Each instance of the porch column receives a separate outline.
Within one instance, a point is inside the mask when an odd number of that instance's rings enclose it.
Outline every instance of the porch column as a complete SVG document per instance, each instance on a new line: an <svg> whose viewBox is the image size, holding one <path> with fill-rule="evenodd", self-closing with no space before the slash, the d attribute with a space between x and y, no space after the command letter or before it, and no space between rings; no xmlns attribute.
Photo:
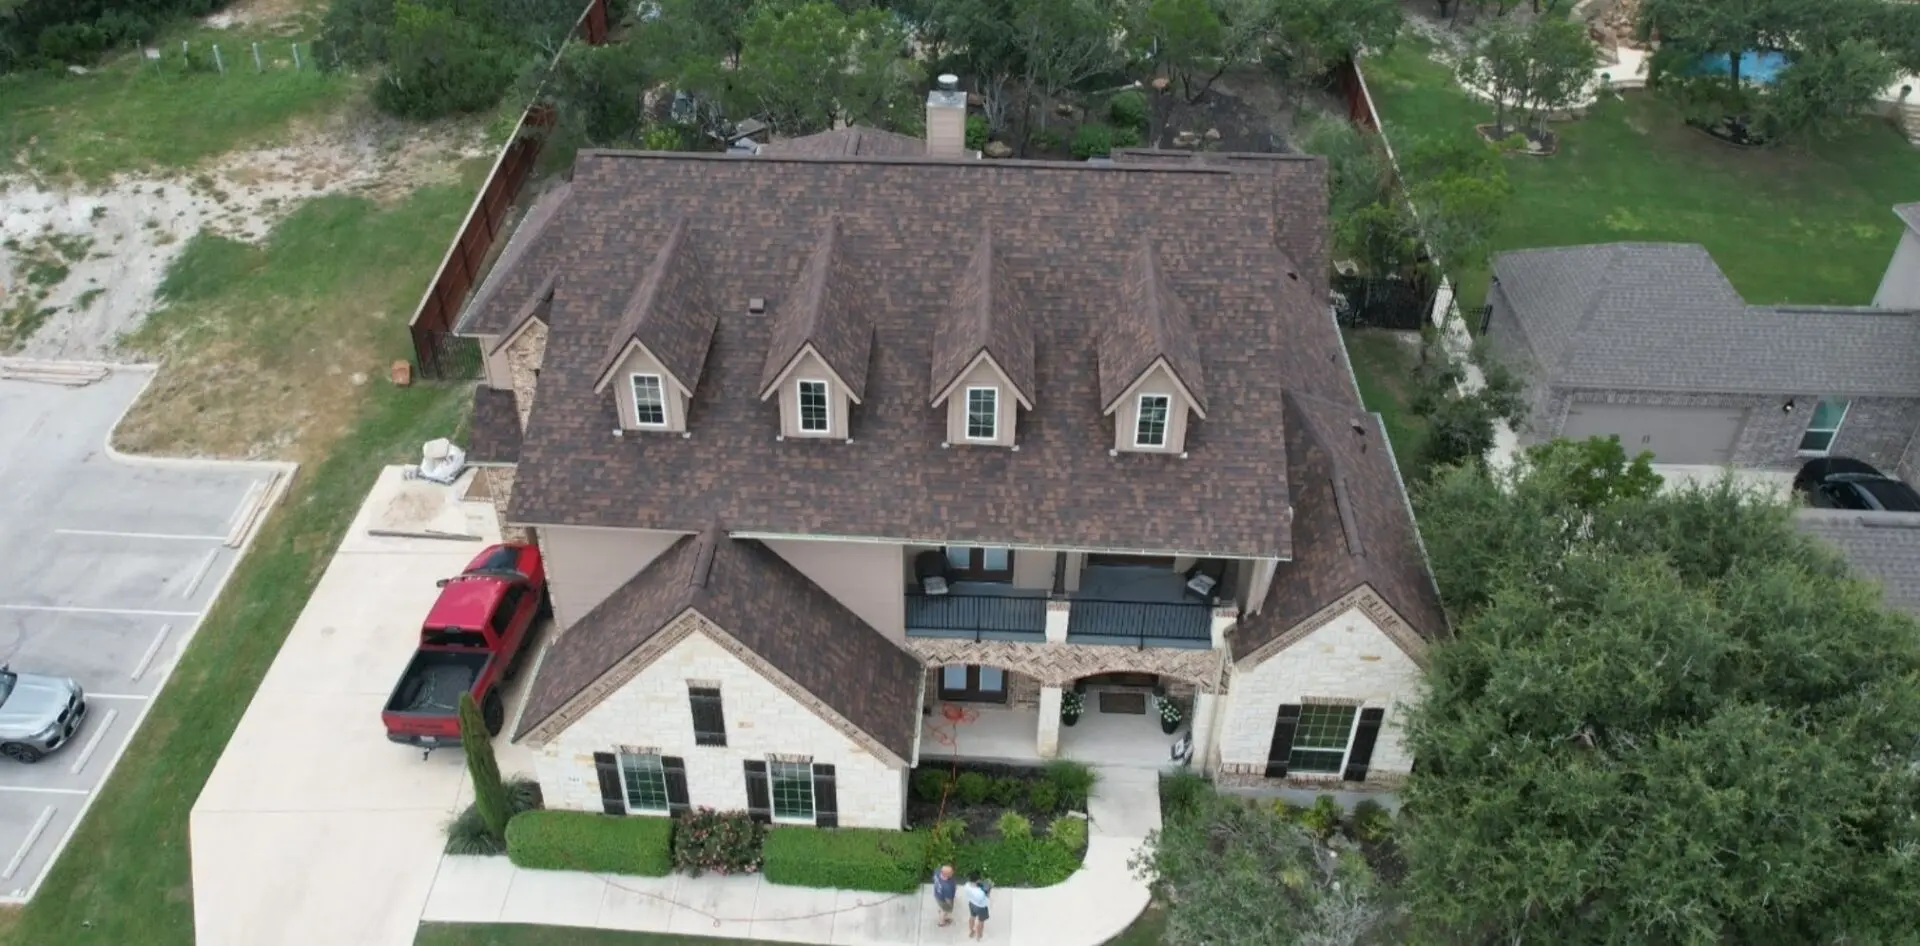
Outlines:
<svg viewBox="0 0 1920 946"><path fill-rule="evenodd" d="M1070 600L1063 596L1050 598L1046 604L1045 625L1045 640L1050 643L1061 643L1066 641L1071 609ZM1056 710L1057 706L1057 690L1056 692Z"/></svg>
<svg viewBox="0 0 1920 946"><path fill-rule="evenodd" d="M1214 649L1222 649L1225 645L1225 635L1237 624L1238 614L1238 609L1231 605L1216 607L1212 609L1210 630L1211 644Z"/></svg>
<svg viewBox="0 0 1920 946"><path fill-rule="evenodd" d="M1037 731L1036 752L1042 758L1053 758L1057 756L1059 748L1060 722L1062 695L1062 689L1054 686L1046 686L1041 689L1038 711L1039 715Z"/></svg>
<svg viewBox="0 0 1920 946"><path fill-rule="evenodd" d="M1191 729L1193 740L1193 752L1190 764L1193 770L1203 774L1209 771L1214 752L1213 742L1221 697L1215 694L1196 693L1194 699Z"/></svg>

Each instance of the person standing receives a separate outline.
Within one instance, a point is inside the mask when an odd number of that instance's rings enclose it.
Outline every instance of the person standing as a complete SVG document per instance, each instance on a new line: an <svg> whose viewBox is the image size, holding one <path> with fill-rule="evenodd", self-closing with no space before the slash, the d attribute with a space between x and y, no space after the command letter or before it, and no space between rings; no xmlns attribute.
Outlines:
<svg viewBox="0 0 1920 946"><path fill-rule="evenodd" d="M940 915L939 926L945 927L951 925L957 891L954 867L950 864L939 867L934 873L932 879L933 892Z"/></svg>
<svg viewBox="0 0 1920 946"><path fill-rule="evenodd" d="M969 938L981 940L984 936L984 928L989 916L991 882L983 879L977 871L969 874L969 881L965 889L969 904Z"/></svg>

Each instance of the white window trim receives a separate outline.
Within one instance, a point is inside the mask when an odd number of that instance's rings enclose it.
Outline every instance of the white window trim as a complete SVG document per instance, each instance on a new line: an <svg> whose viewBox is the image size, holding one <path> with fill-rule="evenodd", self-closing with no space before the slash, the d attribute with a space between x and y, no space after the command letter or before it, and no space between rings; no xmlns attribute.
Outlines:
<svg viewBox="0 0 1920 946"><path fill-rule="evenodd" d="M622 784L622 794L628 814L665 816L671 814L671 801L669 800L668 806L656 809L635 807L631 801L631 795L627 784L628 770L624 763L626 758L651 758L662 763L661 773L663 794L670 798L670 793L667 788L663 757L656 754L651 755L628 753L616 753L616 764L619 770Z"/></svg>
<svg viewBox="0 0 1920 946"><path fill-rule="evenodd" d="M670 420L666 389L663 377L656 374L635 372L629 375L629 385L634 407L634 421L637 427L654 428L664 428L669 426ZM640 400L639 383L644 379L650 379L658 389L660 395L661 421L657 423L642 420L640 413Z"/></svg>
<svg viewBox="0 0 1920 946"><path fill-rule="evenodd" d="M1817 398L1807 426L1801 431L1800 439L1803 443L1808 433L1822 432L1829 433L1828 446L1823 450L1810 450L1796 447L1796 455L1803 457L1823 457L1831 455L1833 444L1837 441L1837 437L1851 411L1852 398ZM1817 416L1820 402L1840 399L1844 403L1840 417L1830 430L1812 428L1812 419Z"/></svg>
<svg viewBox="0 0 1920 946"><path fill-rule="evenodd" d="M825 380L815 379L797 379L796 384L796 428L800 433L811 435L817 434L830 435L832 431L832 420L833 406L830 383ZM804 408L804 390L808 384L818 384L821 388L826 407L825 416L826 426L818 430L806 428L806 416Z"/></svg>
<svg viewBox="0 0 1920 946"><path fill-rule="evenodd" d="M1138 396L1134 417L1135 435L1133 439L1135 448L1166 449L1170 441L1173 411L1172 406L1173 397L1167 394L1143 393ZM1163 419L1161 431L1161 443L1149 443L1142 440L1142 420L1146 403L1150 399L1158 399L1166 402L1166 414Z"/></svg>
<svg viewBox="0 0 1920 946"><path fill-rule="evenodd" d="M779 815L774 787L773 765L800 765L804 763L784 763L768 759L767 787L769 807L768 812L771 821L776 824L800 825L811 826L817 824L818 814L818 804L813 792L815 776L813 763L805 763L809 788L809 797L812 813L804 818Z"/></svg>
<svg viewBox="0 0 1920 946"><path fill-rule="evenodd" d="M991 442L998 440L998 411L999 405L998 388L994 386L975 386L966 388L963 406L963 435L968 441L983 442ZM972 397L975 392L986 392L991 396L993 408L992 431L987 437L975 437L972 432Z"/></svg>
<svg viewBox="0 0 1920 946"><path fill-rule="evenodd" d="M1343 708L1353 709L1353 716L1338 767L1333 772L1298 772L1297 777L1308 779L1329 779L1337 781L1344 780L1344 775L1350 761L1361 716L1365 709L1364 705L1356 704L1349 706L1342 704ZM1296 776L1289 766L1289 777ZM1310 751L1327 751L1325 750L1306 750ZM1303 710L1305 706L1314 704L1303 704Z"/></svg>

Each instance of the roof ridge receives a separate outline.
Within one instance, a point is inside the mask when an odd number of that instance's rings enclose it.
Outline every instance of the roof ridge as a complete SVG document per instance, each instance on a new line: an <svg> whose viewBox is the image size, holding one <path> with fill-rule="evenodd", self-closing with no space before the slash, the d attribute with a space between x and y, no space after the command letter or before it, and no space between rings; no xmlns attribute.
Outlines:
<svg viewBox="0 0 1920 946"><path fill-rule="evenodd" d="M1032 328L1028 308L1010 283L990 227L982 226L979 239L960 273L949 308L934 328L929 401L934 404L968 369L981 354L986 354L1014 388L1022 403L1034 404Z"/></svg>
<svg viewBox="0 0 1920 946"><path fill-rule="evenodd" d="M688 217L683 214L675 218L664 241L646 267L622 309L620 322L604 354L596 379L602 378L615 366L632 340L647 344L640 334L652 320L661 288L666 281L669 269L679 257L683 244L687 243ZM690 382L680 378L682 384Z"/></svg>
<svg viewBox="0 0 1920 946"><path fill-rule="evenodd" d="M801 352L810 346L817 357L841 378L856 403L865 397L866 361L871 355L872 320L857 308L855 297L843 295L850 265L839 214L828 215L821 235L802 266L793 298L777 310L761 379L761 398L765 398Z"/></svg>
<svg viewBox="0 0 1920 946"><path fill-rule="evenodd" d="M1152 236L1142 234L1137 248L1129 256L1130 263L1122 274L1120 307L1100 333L1099 348L1102 408L1111 411L1121 396L1157 361L1165 361L1170 372L1186 390L1203 417L1207 409L1204 371L1193 326L1182 301L1169 284Z"/></svg>

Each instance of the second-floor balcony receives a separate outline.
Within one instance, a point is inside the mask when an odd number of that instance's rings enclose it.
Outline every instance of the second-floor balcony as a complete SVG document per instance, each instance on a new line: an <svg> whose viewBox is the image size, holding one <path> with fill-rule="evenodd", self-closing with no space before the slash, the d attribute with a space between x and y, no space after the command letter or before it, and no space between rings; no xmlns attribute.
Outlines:
<svg viewBox="0 0 1920 946"><path fill-rule="evenodd" d="M1133 565L1089 565L1080 573L1077 590L1022 588L1008 583L961 580L924 581L909 588L905 602L905 630L909 637L988 641L1059 642L1094 645L1204 649L1219 646L1222 617L1231 625L1232 610L1216 616L1217 594L1203 597L1190 587L1193 575L1164 568Z"/></svg>
<svg viewBox="0 0 1920 946"><path fill-rule="evenodd" d="M920 588L910 589L905 602L905 624L908 636L975 640L1043 641L1046 637L1048 593L1041 591L1015 588L1006 585L984 582L954 582L944 594L927 594Z"/></svg>

